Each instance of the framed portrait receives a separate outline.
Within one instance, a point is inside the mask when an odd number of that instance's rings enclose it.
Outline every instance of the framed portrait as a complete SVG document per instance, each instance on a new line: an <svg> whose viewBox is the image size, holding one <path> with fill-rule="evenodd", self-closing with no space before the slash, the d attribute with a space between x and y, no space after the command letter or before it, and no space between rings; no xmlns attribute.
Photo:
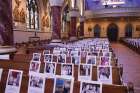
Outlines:
<svg viewBox="0 0 140 93"><path fill-rule="evenodd" d="M111 58L109 57L102 56L101 58L100 56L100 65L105 66L109 66L111 62Z"/></svg>
<svg viewBox="0 0 140 93"><path fill-rule="evenodd" d="M4 69L0 68L0 82L1 80L2 74L3 70Z"/></svg>
<svg viewBox="0 0 140 93"><path fill-rule="evenodd" d="M64 76L73 76L74 72L73 74L74 68L73 64L61 64L61 75Z"/></svg>
<svg viewBox="0 0 140 93"><path fill-rule="evenodd" d="M80 93L102 93L102 84L98 82L90 81L82 81L80 84Z"/></svg>
<svg viewBox="0 0 140 93"><path fill-rule="evenodd" d="M16 70L10 69L8 73L8 78L7 79L6 86L5 93L20 93L20 90L22 78L23 71L19 70Z"/></svg>
<svg viewBox="0 0 140 93"><path fill-rule="evenodd" d="M89 64L96 65L96 60L97 62L96 57L97 56L94 56L88 55L86 58L86 63Z"/></svg>
<svg viewBox="0 0 140 93"><path fill-rule="evenodd" d="M43 53L43 55L48 54L50 54L50 50L44 50Z"/></svg>
<svg viewBox="0 0 140 93"><path fill-rule="evenodd" d="M61 54L57 55L57 63L66 63L66 55L64 54Z"/></svg>
<svg viewBox="0 0 140 93"><path fill-rule="evenodd" d="M37 62L41 62L41 53L33 53L33 56L31 61Z"/></svg>
<svg viewBox="0 0 140 93"><path fill-rule="evenodd" d="M92 76L92 65L88 64L80 64L79 67L78 75L78 79L79 81L86 80L91 80Z"/></svg>
<svg viewBox="0 0 140 93"><path fill-rule="evenodd" d="M45 54L44 57L44 62L49 62L49 63L53 62L53 54Z"/></svg>
<svg viewBox="0 0 140 93"><path fill-rule="evenodd" d="M46 79L44 74L40 73L31 73L30 75L29 73L29 77L28 88L28 93L44 93L45 85L45 79Z"/></svg>
<svg viewBox="0 0 140 93"><path fill-rule="evenodd" d="M99 81L103 83L110 84L112 84L112 67L110 66L99 66L97 67L97 71L98 81Z"/></svg>
<svg viewBox="0 0 140 93"><path fill-rule="evenodd" d="M47 77L51 78L55 76L56 68L56 63L45 63L45 65L44 72Z"/></svg>
<svg viewBox="0 0 140 93"><path fill-rule="evenodd" d="M71 56L71 63L77 65L79 65L81 62L81 57L79 56Z"/></svg>
<svg viewBox="0 0 140 93"><path fill-rule="evenodd" d="M66 77L60 76L56 76L54 85L54 89L53 93L73 93L73 89L74 79L73 77Z"/></svg>
<svg viewBox="0 0 140 93"><path fill-rule="evenodd" d="M39 72L40 70L40 63L36 62L30 62L29 74L31 72Z"/></svg>

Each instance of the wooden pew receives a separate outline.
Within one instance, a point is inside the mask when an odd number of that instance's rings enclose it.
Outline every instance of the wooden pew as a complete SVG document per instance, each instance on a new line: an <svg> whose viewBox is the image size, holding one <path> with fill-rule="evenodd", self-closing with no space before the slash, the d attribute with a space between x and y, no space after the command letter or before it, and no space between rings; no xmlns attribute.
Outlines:
<svg viewBox="0 0 140 93"><path fill-rule="evenodd" d="M0 68L7 69L5 70L13 69L20 70L24 71L24 75L28 75L29 70L30 62L19 62L7 61L4 61L0 62ZM121 85L122 83L121 82L120 75L120 71L119 73L120 69L119 67L112 67L112 72L113 78L112 76L113 80L113 84ZM92 79L93 81L97 81L97 66L92 66ZM76 82L78 79L78 65L74 65L74 76ZM56 69L56 73L54 74L58 75L61 75L61 64L57 64ZM42 62L41 64L40 71L42 74L44 71L45 63Z"/></svg>
<svg viewBox="0 0 140 93"><path fill-rule="evenodd" d="M129 93L127 91L127 87L126 86L118 85L111 85L103 84L102 91L102 93ZM29 77L28 75L23 75L23 79L22 80L20 93L27 93L28 89L28 85ZM54 79L50 79L46 78L45 89L45 93L53 93ZM0 84L0 93L4 93L6 85L6 81L8 73L7 69L6 71L5 69L4 71L1 83ZM73 89L73 93L79 93L80 89L80 81L75 81L74 84Z"/></svg>

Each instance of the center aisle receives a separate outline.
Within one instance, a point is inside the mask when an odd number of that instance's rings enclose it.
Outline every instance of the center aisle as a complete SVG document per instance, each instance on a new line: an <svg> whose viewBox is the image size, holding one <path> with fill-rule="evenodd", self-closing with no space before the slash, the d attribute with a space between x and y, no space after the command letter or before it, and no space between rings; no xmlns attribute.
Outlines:
<svg viewBox="0 0 140 93"><path fill-rule="evenodd" d="M140 55L139 55L127 47L119 43L112 43L111 45L113 49L113 50L118 58L118 60L119 64L123 64L124 71L123 75L123 79L124 83L131 82L133 82L134 83L135 93L140 93Z"/></svg>

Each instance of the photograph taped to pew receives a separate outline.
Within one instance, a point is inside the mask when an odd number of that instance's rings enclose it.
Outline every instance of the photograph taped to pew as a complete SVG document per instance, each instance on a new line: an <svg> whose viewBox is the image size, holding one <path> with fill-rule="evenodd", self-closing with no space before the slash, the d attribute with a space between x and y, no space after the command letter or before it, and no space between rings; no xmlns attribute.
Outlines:
<svg viewBox="0 0 140 93"><path fill-rule="evenodd" d="M41 62L41 53L33 53L33 56L31 61L37 62Z"/></svg>
<svg viewBox="0 0 140 93"><path fill-rule="evenodd" d="M67 56L68 52L66 48L60 48L61 53L59 54L66 54Z"/></svg>
<svg viewBox="0 0 140 93"><path fill-rule="evenodd" d="M71 63L77 65L79 65L81 62L81 57L79 56L71 56Z"/></svg>
<svg viewBox="0 0 140 93"><path fill-rule="evenodd" d="M87 55L87 51L81 51L81 57L86 57Z"/></svg>
<svg viewBox="0 0 140 93"><path fill-rule="evenodd" d="M50 50L44 50L43 53L43 55L48 54L50 54Z"/></svg>
<svg viewBox="0 0 140 93"><path fill-rule="evenodd" d="M80 86L80 93L102 93L102 83L91 81L81 81Z"/></svg>
<svg viewBox="0 0 140 93"><path fill-rule="evenodd" d="M103 56L106 57L110 57L111 59L112 55L112 52L103 52Z"/></svg>
<svg viewBox="0 0 140 93"><path fill-rule="evenodd" d="M66 63L66 55L64 54L61 54L57 55L57 63Z"/></svg>
<svg viewBox="0 0 140 93"><path fill-rule="evenodd" d="M88 64L80 64L78 69L79 69L78 73L79 71L78 75L78 79L79 81L86 80L91 80L92 76L92 65Z"/></svg>
<svg viewBox="0 0 140 93"><path fill-rule="evenodd" d="M91 64L95 66L96 66L96 60L97 62L96 57L97 56L93 56L89 55L86 57L86 64Z"/></svg>
<svg viewBox="0 0 140 93"><path fill-rule="evenodd" d="M15 70L11 69L9 71L7 80L6 85L5 93L20 93L20 90L22 78L23 71L19 70Z"/></svg>
<svg viewBox="0 0 140 93"><path fill-rule="evenodd" d="M111 59L112 58L103 56L101 57L100 58L100 65L105 66L109 66L111 63Z"/></svg>
<svg viewBox="0 0 140 93"><path fill-rule="evenodd" d="M40 70L40 63L36 62L33 61L33 63L31 60L30 64L29 73L34 72L39 72Z"/></svg>
<svg viewBox="0 0 140 93"><path fill-rule="evenodd" d="M106 84L112 84L112 67L110 66L99 66L97 67L97 71L98 81L99 81Z"/></svg>
<svg viewBox="0 0 140 93"><path fill-rule="evenodd" d="M46 77L51 78L53 78L55 76L56 68L56 63L45 63L44 74L45 72Z"/></svg>
<svg viewBox="0 0 140 93"><path fill-rule="evenodd" d="M70 55L73 56L80 56L80 51L74 50L72 51L70 51Z"/></svg>
<svg viewBox="0 0 140 93"><path fill-rule="evenodd" d="M73 64L61 64L61 75L64 76L73 76L74 72L72 71L74 71L74 67Z"/></svg>
<svg viewBox="0 0 140 93"><path fill-rule="evenodd" d="M30 75L29 73L29 78L28 89L28 93L44 93L45 85L45 75L41 73L31 73Z"/></svg>
<svg viewBox="0 0 140 93"><path fill-rule="evenodd" d="M57 75L55 79L54 89L53 93L73 93L73 89L74 79L73 77L67 77L59 76Z"/></svg>
<svg viewBox="0 0 140 93"><path fill-rule="evenodd" d="M90 51L89 50L88 55L93 56L99 56L99 52L92 50L94 51Z"/></svg>
<svg viewBox="0 0 140 93"><path fill-rule="evenodd" d="M2 74L3 70L4 69L0 68L0 82L1 80Z"/></svg>
<svg viewBox="0 0 140 93"><path fill-rule="evenodd" d="M53 52L54 55L56 56L60 54L62 52L60 50L56 49L54 49Z"/></svg>
<svg viewBox="0 0 140 93"><path fill-rule="evenodd" d="M53 62L53 55L51 54L45 54L44 57L44 62L49 62L49 63Z"/></svg>

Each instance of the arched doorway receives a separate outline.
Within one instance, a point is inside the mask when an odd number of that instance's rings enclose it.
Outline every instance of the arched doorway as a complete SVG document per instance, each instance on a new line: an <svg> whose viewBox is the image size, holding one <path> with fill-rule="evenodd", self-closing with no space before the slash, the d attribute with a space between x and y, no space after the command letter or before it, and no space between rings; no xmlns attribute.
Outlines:
<svg viewBox="0 0 140 93"><path fill-rule="evenodd" d="M114 42L117 41L118 37L118 26L116 24L112 23L108 26L107 31L107 36L110 42Z"/></svg>
<svg viewBox="0 0 140 93"><path fill-rule="evenodd" d="M94 37L96 38L100 38L101 27L97 24L94 26Z"/></svg>
<svg viewBox="0 0 140 93"><path fill-rule="evenodd" d="M131 25L130 23L126 25L125 30L125 37L131 38L132 36L132 32L133 28L132 23Z"/></svg>

